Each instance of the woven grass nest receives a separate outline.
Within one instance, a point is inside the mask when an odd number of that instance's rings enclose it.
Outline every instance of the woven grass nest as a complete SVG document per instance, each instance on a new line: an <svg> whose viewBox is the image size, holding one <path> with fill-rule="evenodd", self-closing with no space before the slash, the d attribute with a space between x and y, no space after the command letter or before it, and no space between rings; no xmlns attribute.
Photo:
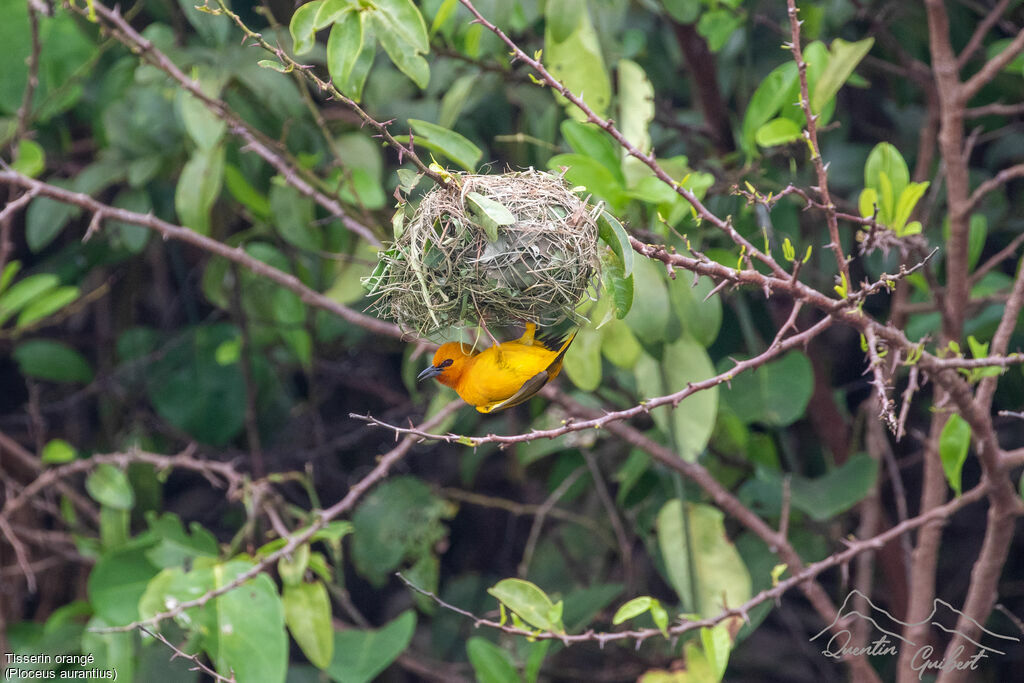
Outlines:
<svg viewBox="0 0 1024 683"><path fill-rule="evenodd" d="M502 326L531 321L542 326L556 324L567 318L578 322L576 308L596 279L599 267L597 218L602 207L592 207L573 193L560 176L533 170L495 175L453 174L451 181L426 193L394 243L386 247L370 284L377 312L424 337L446 328L482 324Z"/></svg>

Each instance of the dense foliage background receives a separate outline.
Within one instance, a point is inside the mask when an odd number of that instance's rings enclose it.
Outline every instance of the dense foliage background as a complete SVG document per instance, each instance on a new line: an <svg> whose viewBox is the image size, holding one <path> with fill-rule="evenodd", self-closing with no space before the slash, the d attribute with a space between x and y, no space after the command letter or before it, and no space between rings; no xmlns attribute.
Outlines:
<svg viewBox="0 0 1024 683"><path fill-rule="evenodd" d="M799 2L799 26L783 2L724 0L422 0L315 0L309 3L140 0L115 10L96 1L0 0L0 141L2 152L0 228L0 650L25 654L92 654L89 663L25 665L21 668L115 668L122 680L449 680L918 680L905 656L825 658L818 634L854 588L903 621L922 621L939 597L1001 634L1020 636L1024 602L1018 485L1024 450L1022 347L1020 249L1024 232L1024 11L1020 2L821 0ZM448 332L421 341L376 316L365 286L381 247L426 190L456 171L494 173L531 167L559 172L622 222L603 231L604 286L578 310L587 317L554 389L508 412L482 416L441 388L413 381ZM974 672L947 672L941 680L1011 680L1024 660L1019 641ZM951 637L926 625L913 632L942 651Z"/></svg>

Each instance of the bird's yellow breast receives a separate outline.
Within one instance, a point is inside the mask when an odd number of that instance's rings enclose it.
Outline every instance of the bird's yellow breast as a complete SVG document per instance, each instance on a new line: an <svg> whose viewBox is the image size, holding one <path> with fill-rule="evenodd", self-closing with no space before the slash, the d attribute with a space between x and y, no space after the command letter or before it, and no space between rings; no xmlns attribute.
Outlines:
<svg viewBox="0 0 1024 683"><path fill-rule="evenodd" d="M548 368L557 353L539 345L528 346L515 342L509 342L485 350L469 359L466 368L455 387L460 396L468 403L477 407L505 400L517 392L527 380ZM553 369L551 379L558 375L558 369Z"/></svg>

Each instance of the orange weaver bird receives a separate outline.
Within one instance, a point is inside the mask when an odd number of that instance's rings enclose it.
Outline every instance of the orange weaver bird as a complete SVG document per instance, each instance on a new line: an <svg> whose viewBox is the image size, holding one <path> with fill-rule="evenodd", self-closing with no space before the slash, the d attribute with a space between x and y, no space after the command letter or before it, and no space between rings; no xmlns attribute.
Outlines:
<svg viewBox="0 0 1024 683"><path fill-rule="evenodd" d="M482 413L499 411L525 402L559 374L566 351L576 335L576 331L568 335L557 350L550 349L542 340L535 339L536 325L528 322L524 335L517 340L499 344L478 352L473 352L460 342L448 342L439 347L434 356L432 365L419 374L418 380L434 377L441 383L454 389L462 399Z"/></svg>

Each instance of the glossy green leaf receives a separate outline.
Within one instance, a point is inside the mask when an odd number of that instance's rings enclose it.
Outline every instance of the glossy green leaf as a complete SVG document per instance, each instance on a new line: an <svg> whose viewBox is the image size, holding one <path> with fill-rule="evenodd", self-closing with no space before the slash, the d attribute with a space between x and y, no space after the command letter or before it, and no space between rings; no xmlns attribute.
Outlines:
<svg viewBox="0 0 1024 683"><path fill-rule="evenodd" d="M424 20L415 3L411 0L373 0L374 14L379 17L384 27L421 54L429 51L429 40Z"/></svg>
<svg viewBox="0 0 1024 683"><path fill-rule="evenodd" d="M217 361L216 352L221 343L238 338L238 329L231 325L220 324L186 331L180 341L172 346L152 364L146 375L146 391L158 414L170 423L201 441L214 445L224 445L240 433L244 425L245 385L239 365L222 365Z"/></svg>
<svg viewBox="0 0 1024 683"><path fill-rule="evenodd" d="M352 559L356 569L374 585L382 585L392 571L399 567L404 559L415 560L424 555L432 553L434 545L445 537L447 531L441 521L451 515L452 511L447 503L433 494L424 482L413 477L394 477L374 489L357 508L352 517L354 529L352 541Z"/></svg>
<svg viewBox="0 0 1024 683"><path fill-rule="evenodd" d="M404 38L403 34L394 32L393 25L389 22L388 17L380 12L373 12L368 15L374 23L377 37L388 56L398 69L406 75L418 86L423 90L427 87L430 77L430 69L429 64L422 54L425 50L420 50Z"/></svg>
<svg viewBox="0 0 1024 683"><path fill-rule="evenodd" d="M642 347L626 323L620 320L612 320L601 328L602 342L601 351L605 358L618 367L629 370L633 368L642 351Z"/></svg>
<svg viewBox="0 0 1024 683"><path fill-rule="evenodd" d="M621 169L621 160L622 154L618 145L610 135L594 125L567 119L560 124L560 130L566 141L575 153L593 159L605 167L616 179L620 185L626 182Z"/></svg>
<svg viewBox="0 0 1024 683"><path fill-rule="evenodd" d="M219 553L218 541L210 532L197 522L191 522L189 526L190 532L186 531L180 517L173 513L165 513L159 516L154 512L150 511L145 515L152 535L159 539L155 545L146 551L146 556L155 566L163 568L181 566L197 557L217 557Z"/></svg>
<svg viewBox="0 0 1024 683"><path fill-rule="evenodd" d="M962 491L962 467L966 460L970 444L972 430L970 424L957 414L953 413L947 420L940 434L939 443L939 453L946 479L958 497Z"/></svg>
<svg viewBox="0 0 1024 683"><path fill-rule="evenodd" d="M85 483L86 489L91 497L98 502L113 509L124 510L129 510L134 507L135 497L133 490L124 471L110 464L100 464L87 478Z"/></svg>
<svg viewBox="0 0 1024 683"><path fill-rule="evenodd" d="M762 125L755 133L754 138L759 146L768 147L786 144L800 140L802 136L802 131L799 125L787 118L776 118Z"/></svg>
<svg viewBox="0 0 1024 683"><path fill-rule="evenodd" d="M692 276L677 273L677 277L668 283L669 295L673 308L685 332L705 347L709 347L716 339L722 322L722 301L717 295L707 298L716 284L709 278L700 278L694 286Z"/></svg>
<svg viewBox="0 0 1024 683"><path fill-rule="evenodd" d="M866 162L864 172L864 179L865 187L873 188L881 194L883 182L880 177L883 173L888 179L891 193L896 197L900 196L909 182L909 171L906 163L899 151L892 144L885 142L880 142L873 148Z"/></svg>
<svg viewBox="0 0 1024 683"><path fill-rule="evenodd" d="M665 344L661 360L657 360L646 354L641 354L634 369L637 382L637 390L644 399L675 393L686 388L688 384L709 378L714 374L710 359L704 347L687 335ZM693 462L705 448L713 430L718 407L718 386L691 394L677 406L667 405L652 409L651 414L659 428L666 436L678 455L686 461Z"/></svg>
<svg viewBox="0 0 1024 683"><path fill-rule="evenodd" d="M90 383L93 378L93 372L88 362L79 352L60 342L44 339L37 339L21 343L11 353L17 363L22 374L33 378L63 383Z"/></svg>
<svg viewBox="0 0 1024 683"><path fill-rule="evenodd" d="M653 343L665 340L669 321L670 305L663 268L649 259L638 259L635 263L633 275L634 281L634 290L641 294L635 298L631 309L624 319L637 337L644 342Z"/></svg>
<svg viewBox="0 0 1024 683"><path fill-rule="evenodd" d="M830 47L830 52L826 67L818 78L811 96L811 111L816 114L821 113L824 108L835 96L839 90L848 80L857 66L870 51L874 43L874 38L870 37L853 43L837 38L833 41Z"/></svg>
<svg viewBox="0 0 1024 683"><path fill-rule="evenodd" d="M348 13L356 10L358 6L354 0L324 0L318 10L314 19L314 30L321 30L333 24Z"/></svg>
<svg viewBox="0 0 1024 683"><path fill-rule="evenodd" d="M323 583L318 581L284 586L282 597L285 621L292 636L310 662L321 669L325 669L331 664L334 652L335 641L332 625L330 599Z"/></svg>
<svg viewBox="0 0 1024 683"><path fill-rule="evenodd" d="M269 194L270 207L274 226L279 235L287 242L297 247L312 251L320 251L323 247L323 239L322 230L314 225L314 206L311 199L303 195L293 187L282 182L273 182Z"/></svg>
<svg viewBox="0 0 1024 683"><path fill-rule="evenodd" d="M524 621L534 628L557 633L564 633L561 617L558 613L558 605L554 604L544 591L534 584L521 579L509 578L497 583L487 591L508 609L514 612Z"/></svg>
<svg viewBox="0 0 1024 683"><path fill-rule="evenodd" d="M211 111L201 100L184 90L179 90L177 97L178 112L184 123L186 131L195 144L202 149L211 149L220 143L227 128L226 121ZM195 67L192 73L192 79L198 82L202 92L209 97L215 98L219 96L225 81L225 77L212 69Z"/></svg>
<svg viewBox="0 0 1024 683"><path fill-rule="evenodd" d="M608 211L602 211L598 217L597 222L600 239L611 248L622 264L623 276L628 277L633 273L634 254L628 234L619 221Z"/></svg>
<svg viewBox="0 0 1024 683"><path fill-rule="evenodd" d="M728 630L729 626L727 622L721 622L710 628L705 627L700 630L701 641L706 659L714 671L716 677L714 680L719 681L723 680L728 663L733 641Z"/></svg>
<svg viewBox="0 0 1024 683"><path fill-rule="evenodd" d="M59 287L60 281L58 277L51 273L37 273L24 278L5 291L0 297L0 326L17 313ZM12 268L9 272L11 278L17 272L18 268Z"/></svg>
<svg viewBox="0 0 1024 683"><path fill-rule="evenodd" d="M676 21L680 23L689 24L694 23L700 15L702 7L701 0L662 0L662 4L670 16Z"/></svg>
<svg viewBox="0 0 1024 683"><path fill-rule="evenodd" d="M81 211L78 207L46 197L40 197L31 202L26 211L26 241L30 250L35 253L41 251L51 243L60 233L71 219L80 215ZM73 184L67 181L59 179L48 182L54 185L67 189L73 188Z"/></svg>
<svg viewBox="0 0 1024 683"><path fill-rule="evenodd" d="M855 454L840 466L821 476L813 479L794 475L790 481L791 501L794 507L806 513L816 520L822 521L830 519L850 509L868 495L875 485L878 474L878 462L865 454Z"/></svg>
<svg viewBox="0 0 1024 683"><path fill-rule="evenodd" d="M561 171L562 167L566 168L564 176L573 186L581 186L598 198L607 202L614 212L624 208L627 200L622 183L613 172L600 162L586 155L573 153L556 155L550 158L547 163L548 169L557 173Z"/></svg>
<svg viewBox="0 0 1024 683"><path fill-rule="evenodd" d="M735 547L725 534L723 513L711 505L688 503L684 507L680 499L672 499L664 505L658 515L658 542L672 584L688 609L706 617L717 615L726 607L735 607L747 601L752 595L751 577Z"/></svg>
<svg viewBox="0 0 1024 683"><path fill-rule="evenodd" d="M649 611L655 600L648 596L640 596L625 603L617 610L613 617L612 622L613 625L618 625L629 619L636 617Z"/></svg>
<svg viewBox="0 0 1024 683"><path fill-rule="evenodd" d="M49 465L54 465L61 464L73 461L77 456L76 449L66 441L62 439L52 439L45 444L40 458L42 463Z"/></svg>
<svg viewBox="0 0 1024 683"><path fill-rule="evenodd" d="M13 260L6 264L0 274L0 294L4 293L13 281L16 276L21 269L22 265L19 260Z"/></svg>
<svg viewBox="0 0 1024 683"><path fill-rule="evenodd" d="M289 24L289 30L293 43L293 51L296 56L310 52L315 44L315 28L317 15L320 10L324 0L313 0L298 7L293 14Z"/></svg>
<svg viewBox="0 0 1024 683"><path fill-rule="evenodd" d="M476 216L491 242L497 241L499 226L513 225L516 221L516 217L501 203L477 192L469 192L465 194L467 208Z"/></svg>
<svg viewBox="0 0 1024 683"><path fill-rule="evenodd" d="M198 149L184 166L178 180L175 196L175 209L182 224L204 235L210 235L210 211L220 192L223 178L224 162L224 146L218 146L211 149Z"/></svg>
<svg viewBox="0 0 1024 683"><path fill-rule="evenodd" d="M572 382L581 390L589 392L594 391L600 386L602 377L602 364L601 357L602 335L600 331L589 326L581 328L565 356L563 370Z"/></svg>
<svg viewBox="0 0 1024 683"><path fill-rule="evenodd" d="M37 177L45 168L45 154L42 147L34 140L23 139L18 142L17 150L14 156L14 160L10 165L12 170L16 171L30 177Z"/></svg>
<svg viewBox="0 0 1024 683"><path fill-rule="evenodd" d="M285 626L283 605L274 583L267 574L261 573L235 589L221 595L212 602L216 621L216 636L207 636L205 647L215 661L217 672L228 677L233 674L237 683L284 683L288 661L288 643ZM238 575L252 567L252 563L246 560L233 560L224 564L218 564L213 568L214 587L219 588L234 580Z"/></svg>
<svg viewBox="0 0 1024 683"><path fill-rule="evenodd" d="M17 320L16 327L21 328L52 315L79 298L80 293L78 288L74 286L63 286L43 294L36 298L23 309Z"/></svg>
<svg viewBox="0 0 1024 683"><path fill-rule="evenodd" d="M918 202L925 193L929 186L929 182L911 182L907 184L897 201L891 227L899 236L903 236L905 226Z"/></svg>
<svg viewBox="0 0 1024 683"><path fill-rule="evenodd" d="M519 683L521 679L508 653L500 647L481 637L472 637L467 641L466 651L478 683Z"/></svg>
<svg viewBox="0 0 1024 683"><path fill-rule="evenodd" d="M741 142L748 155L756 154L755 137L758 130L775 117L781 110L790 108L798 101L799 83L797 65L792 61L787 61L771 71L756 89L749 103L743 121Z"/></svg>
<svg viewBox="0 0 1024 683"><path fill-rule="evenodd" d="M416 615L414 611L407 610L380 629L372 630L360 630L352 629L335 632L334 656L326 671L332 680L342 683L368 683L387 668L409 645L416 626Z"/></svg>
<svg viewBox="0 0 1024 683"><path fill-rule="evenodd" d="M408 121L416 135L416 144L443 154L466 170L472 173L483 154L482 150L469 140L457 132L442 127L431 122L410 118Z"/></svg>
<svg viewBox="0 0 1024 683"><path fill-rule="evenodd" d="M722 400L736 416L746 423L757 422L774 426L786 426L800 418L804 413L813 391L813 374L809 360L800 351L791 351L782 357L755 370L738 374L722 389ZM724 360L719 370L723 371L733 364Z"/></svg>
<svg viewBox="0 0 1024 683"><path fill-rule="evenodd" d="M581 96L583 100L598 116L603 116L609 107L611 99L611 82L605 66L597 33L585 9L579 13L575 30L563 40L558 40L550 28L546 26L543 62L553 76L572 92ZM565 106L569 116L578 121L585 120L585 114L560 96L556 96Z"/></svg>
<svg viewBox="0 0 1024 683"><path fill-rule="evenodd" d="M87 584L87 591L90 604L96 614L115 626L129 623L140 616L140 601L150 582L160 571L146 557L144 544L132 542L133 544L119 549L103 553L90 573Z"/></svg>
<svg viewBox="0 0 1024 683"><path fill-rule="evenodd" d="M743 15L726 9L716 9L702 13L696 28L698 33L705 38L709 49L713 52L718 52L723 48L735 32L742 27L745 19Z"/></svg>
<svg viewBox="0 0 1024 683"><path fill-rule="evenodd" d="M133 254L138 254L144 249L149 240L152 231L145 227L135 224L119 221L110 221L105 225L112 242ZM144 215L153 212L153 206L147 191L140 188L126 188L119 192L113 203L116 207Z"/></svg>

